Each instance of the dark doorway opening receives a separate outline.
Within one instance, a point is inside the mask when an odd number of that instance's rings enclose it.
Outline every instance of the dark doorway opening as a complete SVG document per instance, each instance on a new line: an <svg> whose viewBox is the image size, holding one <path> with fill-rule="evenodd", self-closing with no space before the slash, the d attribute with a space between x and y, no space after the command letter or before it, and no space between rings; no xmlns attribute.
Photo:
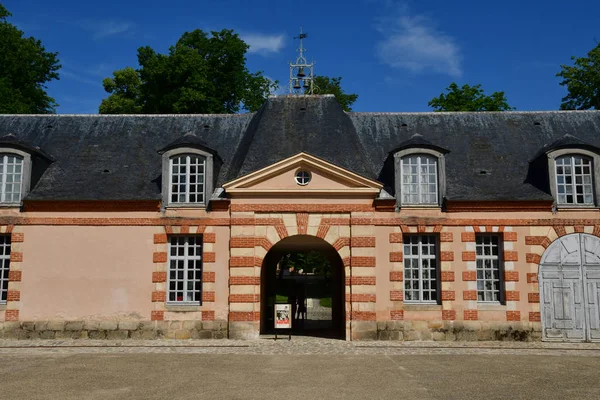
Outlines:
<svg viewBox="0 0 600 400"><path fill-rule="evenodd" d="M292 304L292 333L298 335L345 339L345 303L344 266L338 252L325 240L310 235L296 235L282 240L270 249L264 259L261 274L261 334L274 334L274 303Z"/></svg>

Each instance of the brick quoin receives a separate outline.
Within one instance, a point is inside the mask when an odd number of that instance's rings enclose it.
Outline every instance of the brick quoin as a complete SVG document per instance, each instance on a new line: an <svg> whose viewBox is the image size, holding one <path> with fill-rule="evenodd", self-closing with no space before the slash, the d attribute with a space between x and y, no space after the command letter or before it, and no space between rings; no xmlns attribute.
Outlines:
<svg viewBox="0 0 600 400"><path fill-rule="evenodd" d="M584 226L582 225L577 225L574 227L574 231L577 233L584 233Z"/></svg>
<svg viewBox="0 0 600 400"><path fill-rule="evenodd" d="M167 234L154 234L154 244L166 244L167 242Z"/></svg>
<svg viewBox="0 0 600 400"><path fill-rule="evenodd" d="M527 273L527 282L530 283L538 283L538 274L536 273Z"/></svg>
<svg viewBox="0 0 600 400"><path fill-rule="evenodd" d="M390 291L390 301L403 301L404 299L402 290L392 290L394 291Z"/></svg>
<svg viewBox="0 0 600 400"><path fill-rule="evenodd" d="M154 321L160 321L164 320L164 311L151 311L151 320Z"/></svg>
<svg viewBox="0 0 600 400"><path fill-rule="evenodd" d="M454 261L454 252L450 251L441 251L440 254L440 260L443 261Z"/></svg>
<svg viewBox="0 0 600 400"><path fill-rule="evenodd" d="M11 232L11 242L14 243L20 242L24 242L24 233Z"/></svg>
<svg viewBox="0 0 600 400"><path fill-rule="evenodd" d="M5 321L18 321L19 319L19 310L6 310L5 313Z"/></svg>
<svg viewBox="0 0 600 400"><path fill-rule="evenodd" d="M462 254L462 260L465 261L475 261L476 259L476 253L473 251L463 251Z"/></svg>
<svg viewBox="0 0 600 400"><path fill-rule="evenodd" d="M342 260L342 262L345 268L346 267L350 267L351 265L351 261L350 257L344 257Z"/></svg>
<svg viewBox="0 0 600 400"><path fill-rule="evenodd" d="M296 218L298 229L298 234L306 234L307 232L307 227L308 223L309 215L308 213L298 213L296 214Z"/></svg>
<svg viewBox="0 0 600 400"><path fill-rule="evenodd" d="M323 225L323 224L319 226L316 236L322 239L324 239L327 234L329 230L329 225Z"/></svg>
<svg viewBox="0 0 600 400"><path fill-rule="evenodd" d="M374 257L362 256L353 256L355 257L351 257L351 266L356 267L375 267L376 265L376 258Z"/></svg>
<svg viewBox="0 0 600 400"><path fill-rule="evenodd" d="M376 278L374 277L364 277L361 276L357 277L347 277L346 280L346 285L376 285Z"/></svg>
<svg viewBox="0 0 600 400"><path fill-rule="evenodd" d="M350 238L345 237L343 238L339 238L334 242L332 246L338 251L344 247L350 245Z"/></svg>
<svg viewBox="0 0 600 400"><path fill-rule="evenodd" d="M434 228L433 232L436 233L441 233L442 229L443 229L443 225L436 225Z"/></svg>
<svg viewBox="0 0 600 400"><path fill-rule="evenodd" d="M232 237L230 240L230 248L251 248L255 247L256 243L256 238L254 237Z"/></svg>
<svg viewBox="0 0 600 400"><path fill-rule="evenodd" d="M240 322L249 322L260 321L260 313L258 312L230 312L229 315L229 321Z"/></svg>
<svg viewBox="0 0 600 400"><path fill-rule="evenodd" d="M260 277L248 276L230 276L229 281L230 285L260 285Z"/></svg>
<svg viewBox="0 0 600 400"><path fill-rule="evenodd" d="M390 262L402 262L403 260L403 252L390 252L389 259Z"/></svg>
<svg viewBox="0 0 600 400"><path fill-rule="evenodd" d="M442 320L455 320L456 318L456 311L454 310L442 310Z"/></svg>
<svg viewBox="0 0 600 400"><path fill-rule="evenodd" d="M529 263L539 264L541 260L541 256L537 254L533 253L526 253L526 262Z"/></svg>
<svg viewBox="0 0 600 400"><path fill-rule="evenodd" d="M520 311L506 311L506 315L507 321L520 321L521 317L520 316Z"/></svg>
<svg viewBox="0 0 600 400"><path fill-rule="evenodd" d="M542 245L547 238L544 236L526 236L525 239L525 244L528 245Z"/></svg>
<svg viewBox="0 0 600 400"><path fill-rule="evenodd" d="M390 281L395 282L402 282L403 280L403 271L390 271Z"/></svg>
<svg viewBox="0 0 600 400"><path fill-rule="evenodd" d="M161 272L153 272L152 277L152 282L155 283L161 283L166 282L167 278L167 272Z"/></svg>
<svg viewBox="0 0 600 400"><path fill-rule="evenodd" d="M462 274L462 280L465 281L475 281L477 280L476 271L463 271Z"/></svg>
<svg viewBox="0 0 600 400"><path fill-rule="evenodd" d="M395 232L389 234L389 242L392 243L403 243L403 233L395 233Z"/></svg>
<svg viewBox="0 0 600 400"><path fill-rule="evenodd" d="M166 292L164 291L154 291L152 292L151 301L154 302L165 302L166 300Z"/></svg>
<svg viewBox="0 0 600 400"><path fill-rule="evenodd" d="M204 321L214 321L215 317L215 311L202 311L201 314L201 319Z"/></svg>
<svg viewBox="0 0 600 400"><path fill-rule="evenodd" d="M8 290L7 293L7 301L20 301L20 291L16 290Z"/></svg>
<svg viewBox="0 0 600 400"><path fill-rule="evenodd" d="M13 271L9 270L8 274L8 278L9 282L20 282L22 279L22 271Z"/></svg>
<svg viewBox="0 0 600 400"><path fill-rule="evenodd" d="M216 243L216 233L212 232L208 232L210 233L204 233L202 236L203 243Z"/></svg>
<svg viewBox="0 0 600 400"><path fill-rule="evenodd" d="M393 310L391 311L390 312L391 320L404 320L404 310Z"/></svg>
<svg viewBox="0 0 600 400"><path fill-rule="evenodd" d="M286 225L280 224L282 225L278 225L275 227L280 239L283 239L289 236L288 232L285 226Z"/></svg>
<svg viewBox="0 0 600 400"><path fill-rule="evenodd" d="M511 291L507 290L506 292L505 290L505 296L507 301L520 301L520 292L518 291Z"/></svg>
<svg viewBox="0 0 600 400"><path fill-rule="evenodd" d="M468 291L463 291L463 300L477 300L477 291L475 290L466 290Z"/></svg>
<svg viewBox="0 0 600 400"><path fill-rule="evenodd" d="M203 291L202 294L202 301L205 302L215 302L215 292L213 291Z"/></svg>
<svg viewBox="0 0 600 400"><path fill-rule="evenodd" d="M190 226L188 225L182 225L180 228L180 233L183 234L189 234L190 232Z"/></svg>
<svg viewBox="0 0 600 400"><path fill-rule="evenodd" d="M441 295L442 301L455 301L455 291L441 291Z"/></svg>
<svg viewBox="0 0 600 400"><path fill-rule="evenodd" d="M539 312L529 312L529 321L532 322L541 322L541 313Z"/></svg>
<svg viewBox="0 0 600 400"><path fill-rule="evenodd" d="M461 235L461 241L464 242L475 242L476 240L475 232L462 232Z"/></svg>
<svg viewBox="0 0 600 400"><path fill-rule="evenodd" d="M510 231L510 232L505 231L504 233L503 231L503 241L508 242L516 242L517 240L517 232Z"/></svg>
<svg viewBox="0 0 600 400"><path fill-rule="evenodd" d="M20 252L11 252L10 257L10 261L13 262L22 262L23 260L23 254Z"/></svg>
<svg viewBox="0 0 600 400"><path fill-rule="evenodd" d="M540 301L540 295L538 292L534 292L532 293L528 293L528 302L531 303L539 303Z"/></svg>
<svg viewBox="0 0 600 400"><path fill-rule="evenodd" d="M454 237L452 232L441 232L440 235L440 242L452 242L454 241Z"/></svg>
<svg viewBox="0 0 600 400"><path fill-rule="evenodd" d="M216 260L216 253L214 252L203 252L203 262L208 263L214 263Z"/></svg>
<svg viewBox="0 0 600 400"><path fill-rule="evenodd" d="M465 309L463 313L463 319L466 320L478 320L478 310L469 309Z"/></svg>
<svg viewBox="0 0 600 400"><path fill-rule="evenodd" d="M504 251L503 256L504 254L504 261L511 261L515 262L518 261L518 252L516 251Z"/></svg>
<svg viewBox="0 0 600 400"><path fill-rule="evenodd" d="M375 321L376 319L376 314L375 312L361 311L353 311L352 314L352 320L359 321Z"/></svg>
<svg viewBox="0 0 600 400"><path fill-rule="evenodd" d="M600 225L596 225L594 226L593 235L596 236L600 236Z"/></svg>
<svg viewBox="0 0 600 400"><path fill-rule="evenodd" d="M215 272L209 271L203 271L202 274L202 282L205 283L215 283L216 281L216 276Z"/></svg>
<svg viewBox="0 0 600 400"><path fill-rule="evenodd" d="M258 294L230 294L229 299L230 303L255 303L260 301L260 295Z"/></svg>
<svg viewBox="0 0 600 400"><path fill-rule="evenodd" d="M454 282L455 280L455 275L454 271L441 271L441 281L444 282Z"/></svg>
<svg viewBox="0 0 600 400"><path fill-rule="evenodd" d="M230 258L230 267L251 267L255 266L255 257L251 256L234 256Z"/></svg>
<svg viewBox="0 0 600 400"><path fill-rule="evenodd" d="M167 262L167 252L154 252L153 255L153 262L156 263L162 263Z"/></svg>
<svg viewBox="0 0 600 400"><path fill-rule="evenodd" d="M369 247L367 248L375 247L375 237L352 237L351 240L351 246L354 247Z"/></svg>
<svg viewBox="0 0 600 400"><path fill-rule="evenodd" d="M373 303L376 302L376 295L374 294L352 294L352 296L349 295L351 294L346 294L345 299L346 297L346 302L369 302Z"/></svg>
<svg viewBox="0 0 600 400"><path fill-rule="evenodd" d="M504 276L505 274L505 281L508 282L518 282L519 280L519 275L518 271L505 271Z"/></svg>
<svg viewBox="0 0 600 400"><path fill-rule="evenodd" d="M418 225L417 228L417 233L425 233L426 231L426 226L422 225Z"/></svg>

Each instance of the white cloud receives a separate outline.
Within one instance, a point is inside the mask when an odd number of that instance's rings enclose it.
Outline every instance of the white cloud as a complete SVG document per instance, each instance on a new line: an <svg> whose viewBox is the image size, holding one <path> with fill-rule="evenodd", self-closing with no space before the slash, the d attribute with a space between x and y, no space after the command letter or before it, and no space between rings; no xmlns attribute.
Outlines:
<svg viewBox="0 0 600 400"><path fill-rule="evenodd" d="M135 27L136 26L132 23L124 21L110 20L106 20L102 21L84 21L78 24L80 27L90 32L94 40L99 40L113 36L120 36L132 34Z"/></svg>
<svg viewBox="0 0 600 400"><path fill-rule="evenodd" d="M385 38L376 44L376 52L382 62L392 67L405 69L415 73L433 72L449 75L453 77L460 77L462 73L462 57L460 48L453 38L438 30L431 21L420 15L408 15L406 7L400 7L402 11L399 15L381 20L377 28Z"/></svg>
<svg viewBox="0 0 600 400"><path fill-rule="evenodd" d="M285 43L285 38L283 34L275 35L269 35L257 33L242 34L241 37L250 47L247 53L258 53L264 55L271 53L277 53L284 47Z"/></svg>

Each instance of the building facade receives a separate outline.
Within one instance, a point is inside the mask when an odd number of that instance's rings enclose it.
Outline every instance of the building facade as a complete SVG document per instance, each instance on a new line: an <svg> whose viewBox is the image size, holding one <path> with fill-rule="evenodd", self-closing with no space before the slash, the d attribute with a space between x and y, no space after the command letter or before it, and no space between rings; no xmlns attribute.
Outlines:
<svg viewBox="0 0 600 400"><path fill-rule="evenodd" d="M600 333L600 112L406 113L344 113L332 96L284 96L270 98L257 113L234 115L79 116L0 116L0 259L0 334L4 337L33 338L254 338L270 329L271 304L267 298L268 274L287 251L315 250L324 254L335 268L332 307L340 339L443 340L524 340L599 341Z"/></svg>

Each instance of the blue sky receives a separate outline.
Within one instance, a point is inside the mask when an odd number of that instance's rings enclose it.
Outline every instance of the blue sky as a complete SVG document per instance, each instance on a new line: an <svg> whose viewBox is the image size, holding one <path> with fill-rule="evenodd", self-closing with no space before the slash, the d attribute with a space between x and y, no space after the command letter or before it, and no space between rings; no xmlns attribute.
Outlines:
<svg viewBox="0 0 600 400"><path fill-rule="evenodd" d="M415 1L370 0L306 1L206 1L107 0L101 1L61 0L0 0L13 15L10 20L30 35L42 40L47 50L58 52L62 64L61 79L49 85L49 92L59 103L58 113L96 113L101 100L105 95L100 82L114 70L128 66L137 67L136 51L138 47L148 45L163 54L184 32L198 28L205 30L235 29L251 46L247 59L250 71L260 70L286 87L289 73L287 63L295 58L297 45L292 38L297 35L300 25L310 35L305 42L308 57L317 61L315 72L320 75L342 76L344 90L359 94L354 111L429 111L428 101L439 94L452 82L483 85L486 92L505 91L510 104L520 110L556 110L566 92L555 76L562 64L569 64L571 55L584 56L600 39L600 0L578 0L571 3L556 0L454 1L441 0Z"/></svg>

